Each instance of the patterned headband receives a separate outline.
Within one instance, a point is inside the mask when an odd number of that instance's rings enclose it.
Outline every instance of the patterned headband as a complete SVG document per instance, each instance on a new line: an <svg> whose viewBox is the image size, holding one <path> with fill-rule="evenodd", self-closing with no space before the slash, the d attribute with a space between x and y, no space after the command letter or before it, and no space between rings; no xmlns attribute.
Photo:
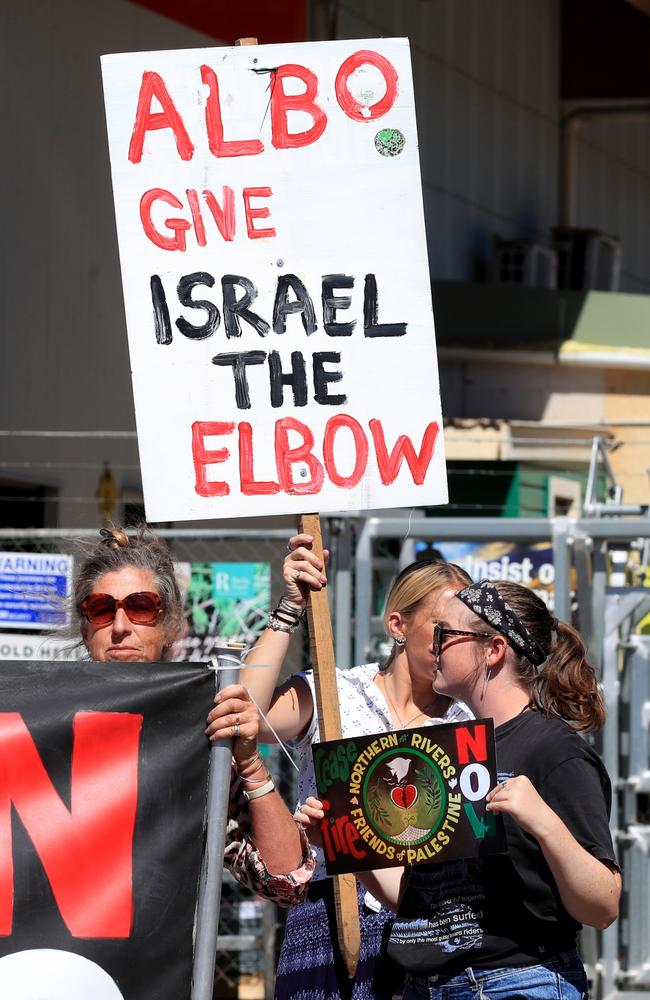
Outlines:
<svg viewBox="0 0 650 1000"><path fill-rule="evenodd" d="M468 586L454 595L483 620L504 636L516 652L527 657L535 666L541 665L546 659L548 655L535 640L526 627L513 610L505 601L491 582L484 580L478 583Z"/></svg>

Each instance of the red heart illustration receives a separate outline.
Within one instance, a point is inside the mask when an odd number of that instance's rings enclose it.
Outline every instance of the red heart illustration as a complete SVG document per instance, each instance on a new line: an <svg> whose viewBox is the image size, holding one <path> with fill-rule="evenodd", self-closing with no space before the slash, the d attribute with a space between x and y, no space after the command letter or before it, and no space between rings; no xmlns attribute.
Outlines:
<svg viewBox="0 0 650 1000"><path fill-rule="evenodd" d="M413 805L418 795L418 790L416 786L412 784L404 786L396 786L391 789L391 799L399 808L406 809Z"/></svg>

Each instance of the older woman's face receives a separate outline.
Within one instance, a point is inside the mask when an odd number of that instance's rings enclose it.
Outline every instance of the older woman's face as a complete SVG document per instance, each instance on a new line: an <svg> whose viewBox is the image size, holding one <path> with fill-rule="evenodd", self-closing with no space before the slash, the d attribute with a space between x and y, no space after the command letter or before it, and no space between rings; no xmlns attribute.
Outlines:
<svg viewBox="0 0 650 1000"><path fill-rule="evenodd" d="M162 623L163 613L151 625L135 624L129 620L123 607L118 607L113 622L103 626L96 626L84 619L82 629L82 635L92 661L156 662L161 660L166 646L166 630ZM134 567L125 567L119 570L106 573L98 579L92 589L91 594L108 594L121 601L131 593L146 592L158 593L152 571Z"/></svg>

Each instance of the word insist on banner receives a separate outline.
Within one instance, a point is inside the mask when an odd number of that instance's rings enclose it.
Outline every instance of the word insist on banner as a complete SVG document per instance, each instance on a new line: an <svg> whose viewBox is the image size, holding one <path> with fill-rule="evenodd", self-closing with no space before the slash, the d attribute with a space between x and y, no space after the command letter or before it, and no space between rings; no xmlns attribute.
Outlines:
<svg viewBox="0 0 650 1000"><path fill-rule="evenodd" d="M200 870L209 752L203 729L214 692L214 673L201 664L1 663L0 671L0 996L84 1000L94 997L119 1000L187 1000L190 995L195 900Z"/></svg>
<svg viewBox="0 0 650 1000"><path fill-rule="evenodd" d="M312 746L317 787L325 809L321 829L327 872L332 874L498 853L506 849L501 818L486 811L485 796L497 783L493 721L487 719L321 743Z"/></svg>
<svg viewBox="0 0 650 1000"><path fill-rule="evenodd" d="M145 501L149 520L169 520L435 504L447 501L437 368L423 213L409 47L404 38L110 55L102 59L109 139Z"/></svg>

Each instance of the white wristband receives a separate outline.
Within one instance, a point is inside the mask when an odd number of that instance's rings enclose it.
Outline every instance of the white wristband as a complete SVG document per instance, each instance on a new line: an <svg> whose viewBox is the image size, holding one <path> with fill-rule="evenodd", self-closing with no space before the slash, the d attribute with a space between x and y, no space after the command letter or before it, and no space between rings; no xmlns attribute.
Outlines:
<svg viewBox="0 0 650 1000"><path fill-rule="evenodd" d="M270 777L268 781L259 787L250 791L244 789L243 792L244 797L249 801L263 796L273 791L275 787L273 779Z"/></svg>

